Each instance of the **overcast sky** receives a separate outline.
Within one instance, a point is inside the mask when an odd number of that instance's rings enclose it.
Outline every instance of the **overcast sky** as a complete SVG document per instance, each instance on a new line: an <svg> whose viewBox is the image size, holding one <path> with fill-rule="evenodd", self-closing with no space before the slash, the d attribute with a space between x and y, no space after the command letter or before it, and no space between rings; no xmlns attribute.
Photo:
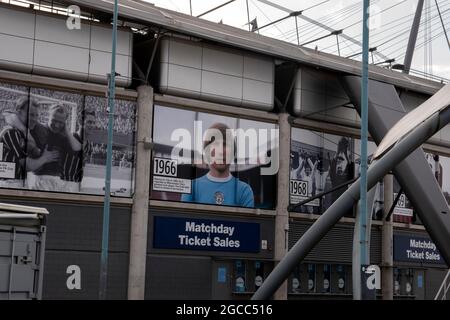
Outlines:
<svg viewBox="0 0 450 320"><path fill-rule="evenodd" d="M396 58L396 63L403 63L410 30L418 0L372 0L370 47L377 47L377 51L390 58ZM436 6L435 0L425 0L424 10L418 36L412 65L412 69L433 74L450 80L450 53ZM305 10L302 14L323 23L335 30L343 29L345 34L362 42L362 0L269 0L291 10ZM285 12L256 0L235 0L235 1L201 18L216 22L222 21L226 24L245 29L248 20L247 13L247 1L249 10L250 21L256 18L260 27L270 22L286 16ZM152 3L158 6L185 13L190 14L190 1L192 4L192 14L196 16L204 12L228 1L229 0L143 0ZM261 30L262 34L286 41L297 43L297 35L295 23L295 19L291 17L279 23ZM329 32L298 18L299 42L301 44L329 34ZM338 54L337 39L333 36L313 42L307 46L313 48L317 46L319 50L331 53ZM361 52L361 48L339 36L339 44L340 54L347 57ZM450 2L446 0L437 0L447 32L450 36ZM374 63L385 61L382 57L378 55L374 55ZM433 38L430 44L429 38ZM354 58L360 59L360 55Z"/></svg>

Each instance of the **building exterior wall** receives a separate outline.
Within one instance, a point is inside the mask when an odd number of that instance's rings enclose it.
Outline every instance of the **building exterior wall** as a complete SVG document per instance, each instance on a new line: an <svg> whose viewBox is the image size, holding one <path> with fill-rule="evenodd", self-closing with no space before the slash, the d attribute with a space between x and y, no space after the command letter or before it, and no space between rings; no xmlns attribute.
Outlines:
<svg viewBox="0 0 450 320"><path fill-rule="evenodd" d="M145 299L248 299L274 267L276 199L277 190L276 175L267 177L259 174L262 164L254 166L235 167L233 173L252 188L255 202L251 207L218 205L221 199L216 197L216 203L202 203L198 201L183 201L179 191L155 190L148 195L149 199L145 291ZM156 157L164 159L170 156L174 145L168 145L169 132L158 131L180 122L187 126L200 118L210 125L214 119L236 127L277 128L278 116L274 112L274 62L272 58L255 56L242 51L233 49L217 55L209 51L210 62L199 59L197 49L203 52L218 49L204 44L195 48L190 47L186 67L200 74L208 72L222 73L237 70L234 76L242 92L236 96L222 92L223 97L191 87L179 89L173 79L190 86L199 85L189 81L184 72L174 68L160 79L160 92L154 95L153 116L153 154L151 163L146 164L154 169ZM53 192L27 189L25 183L23 188L0 188L0 200L5 202L44 206L49 210L46 256L44 272L44 299L97 299L101 241L101 228L103 200L101 187L95 192ZM326 159L326 152L339 152L326 146L330 141L335 149L341 137L348 138L353 154L359 134L359 117L340 86L339 74L301 65L297 75L289 118L292 131L302 130L297 143L312 146L310 153L323 153L321 160ZM288 280L288 299L317 298L351 298L351 259L354 213L350 211L324 238ZM194 247L159 247L154 244L165 230L155 230L155 219L181 218L183 223L196 220L203 222L247 226L251 229L256 226L259 231L249 242L257 243L256 249L240 251L228 248L205 250ZM126 193L113 195L111 214L110 256L108 275L108 298L125 299L127 295L131 210L133 203L133 178L135 173L132 166L127 185L131 186ZM0 83L7 89L17 85L27 96L36 91L42 95L42 90L62 92L79 97L80 102L77 106L82 114L94 98L103 102L99 110L103 110L105 86L46 77L13 72L3 66L0 72ZM447 268L443 265L395 261L393 266L399 270L400 279L411 279L412 293L405 290L406 282L401 280L399 293L395 298L433 299ZM323 211L305 207L290 211L286 238L290 249ZM446 159L450 156L447 145L450 141L450 134L446 128L424 147ZM381 264L381 221L374 218L371 242L371 263ZM424 227L409 220L394 223L395 233L407 233L413 236L427 236ZM69 276L66 268L71 265L78 265L82 271L81 290L69 290L66 282ZM208 172L203 166L180 168L178 178L192 181ZM135 106L137 94L134 90L118 89L118 100L131 109ZM407 109L415 107L428 97L407 92L401 96ZM160 61L162 69L187 57L179 47L172 56ZM131 141L115 139L121 146L133 149L136 142L133 127L121 135L131 137ZM173 42L182 47L180 40L170 38L162 43L162 51L168 55ZM315 133L321 138L317 145L303 139L306 131ZM450 167L446 163L439 172L443 181L450 180ZM255 78L262 83L256 88L246 87L245 81ZM280 154L278 160L291 163L292 145L290 154ZM172 110L171 116L158 118L158 111ZM277 140L269 138L257 147L274 144ZM258 71L254 64L260 58L265 67ZM100 187L104 166L100 166L97 171ZM156 174L152 174L149 185L154 190L154 183ZM247 241L243 232L235 236L241 241ZM314 276L313 289L308 289L310 276ZM210 85L219 86L228 83L211 81ZM277 148L269 148L272 154L278 152ZM134 121L136 115L133 111L129 118ZM208 70L218 65L218 70ZM249 95L243 93L248 89Z"/></svg>

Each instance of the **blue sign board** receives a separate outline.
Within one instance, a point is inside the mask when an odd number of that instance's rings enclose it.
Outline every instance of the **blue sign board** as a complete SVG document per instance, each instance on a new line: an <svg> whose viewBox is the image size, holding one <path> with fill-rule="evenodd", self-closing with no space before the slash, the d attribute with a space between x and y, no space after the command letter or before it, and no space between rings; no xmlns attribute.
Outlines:
<svg viewBox="0 0 450 320"><path fill-rule="evenodd" d="M260 251L260 224L229 221L168 217L155 216L154 219L154 231L153 248L174 249L202 250L211 251L248 252L256 253Z"/></svg>
<svg viewBox="0 0 450 320"><path fill-rule="evenodd" d="M418 237L406 235L394 235L394 260L397 261L409 262L422 263L445 264L445 263L436 246L431 240L430 238L422 237Z"/></svg>

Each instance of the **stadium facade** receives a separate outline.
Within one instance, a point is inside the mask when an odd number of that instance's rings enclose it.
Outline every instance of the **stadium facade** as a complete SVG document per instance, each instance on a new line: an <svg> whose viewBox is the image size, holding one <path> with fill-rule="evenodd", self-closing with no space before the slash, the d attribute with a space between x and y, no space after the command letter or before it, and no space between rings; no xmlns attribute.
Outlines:
<svg viewBox="0 0 450 320"><path fill-rule="evenodd" d="M259 287L274 265L359 173L359 116L343 84L343 76L359 74L360 62L304 48L224 25L210 22L156 7L152 4L120 0L117 63L117 85L113 151L112 194L107 297L114 299L248 299ZM94 299L98 298L103 200L107 134L106 85L111 53L111 4L98 1L36 1L36 5L0 3L0 111L1 141L0 198L1 202L44 207L48 210L43 299ZM390 220L385 217L401 188L391 173L377 185L371 234L370 262L381 267L384 280L378 298L411 299L433 299L448 269L405 194L401 196ZM352 299L352 246L356 207L323 238L274 296L279 299ZM371 87L381 84L397 92L406 112L421 104L442 87L442 83L415 77L377 66L370 66ZM242 140L238 139L233 164L225 169L211 169L200 156L210 141L203 136L209 128L225 128L244 135ZM450 129L449 125L422 146L430 167L450 203ZM71 26L63 10L70 5L80 5L82 12L80 28ZM81 289L67 286L68 267L74 265L81 269ZM295 204L324 192L324 196L302 205ZM228 177L216 176L227 170ZM375 144L371 143L368 150L374 152Z"/></svg>

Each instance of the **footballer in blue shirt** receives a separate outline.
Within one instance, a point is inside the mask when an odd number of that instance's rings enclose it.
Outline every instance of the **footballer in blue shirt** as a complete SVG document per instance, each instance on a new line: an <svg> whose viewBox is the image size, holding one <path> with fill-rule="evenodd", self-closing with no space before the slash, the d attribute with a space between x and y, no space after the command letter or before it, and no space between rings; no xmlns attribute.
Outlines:
<svg viewBox="0 0 450 320"><path fill-rule="evenodd" d="M217 133L208 135L206 140L203 145L209 165L209 172L203 176L196 179L192 182L192 190L191 194L183 194L181 200L185 202L190 202L211 204L246 207L254 207L254 199L253 192L250 186L246 183L233 176L230 172L231 159L230 155L234 150L234 140L229 138L227 134L228 127L224 124L220 123L216 123L211 126L208 131ZM227 144L227 139L232 141Z"/></svg>

